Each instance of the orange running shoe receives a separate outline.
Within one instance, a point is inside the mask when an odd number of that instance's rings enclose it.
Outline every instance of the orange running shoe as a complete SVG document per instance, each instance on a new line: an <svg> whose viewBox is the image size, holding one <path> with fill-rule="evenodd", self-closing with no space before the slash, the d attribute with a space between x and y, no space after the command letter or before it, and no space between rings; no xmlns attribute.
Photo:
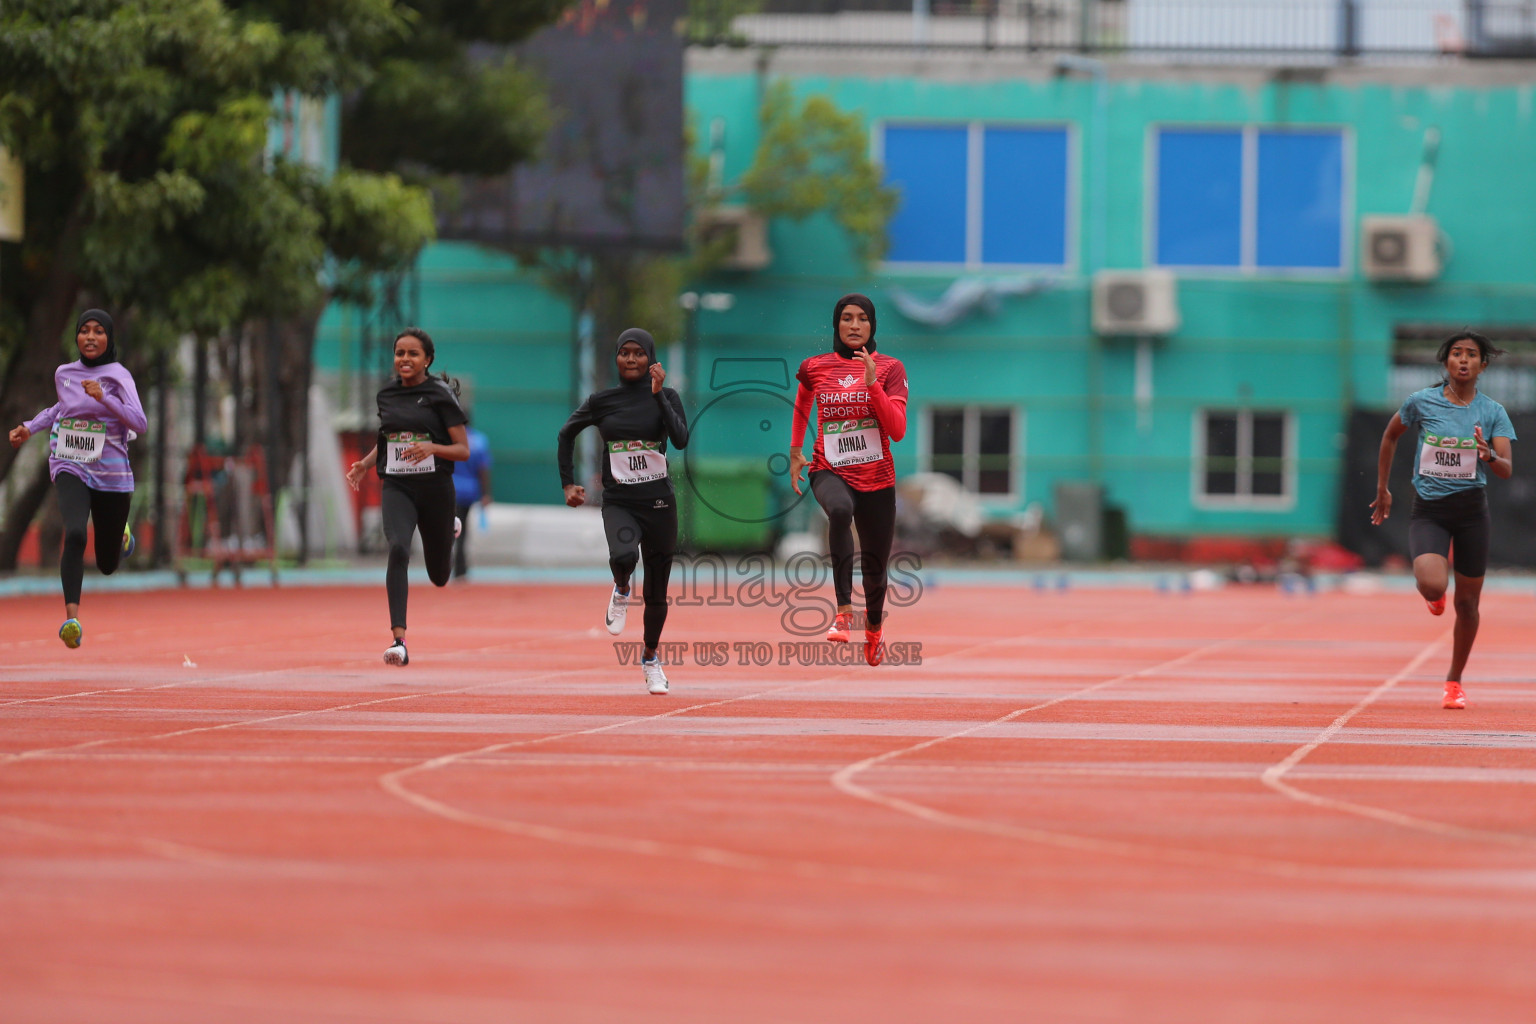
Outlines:
<svg viewBox="0 0 1536 1024"><path fill-rule="evenodd" d="M878 666L883 659L882 629L866 629L865 633L864 648L865 659L870 666Z"/></svg>
<svg viewBox="0 0 1536 1024"><path fill-rule="evenodd" d="M1432 615L1438 616L1443 615L1446 605L1446 595L1441 595L1443 596L1435 601L1426 601L1427 608Z"/></svg>
<svg viewBox="0 0 1536 1024"><path fill-rule="evenodd" d="M836 613L834 623L827 633L826 640L833 642L846 643L850 641L851 619L851 613Z"/></svg>
<svg viewBox="0 0 1536 1024"><path fill-rule="evenodd" d="M1447 681L1445 685L1443 704L1444 709L1460 710L1466 708L1466 696L1459 682Z"/></svg>

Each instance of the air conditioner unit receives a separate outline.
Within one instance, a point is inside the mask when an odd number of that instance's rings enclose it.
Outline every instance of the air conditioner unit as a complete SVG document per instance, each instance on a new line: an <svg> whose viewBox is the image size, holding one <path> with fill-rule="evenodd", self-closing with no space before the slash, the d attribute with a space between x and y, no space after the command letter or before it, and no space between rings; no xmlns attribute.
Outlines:
<svg viewBox="0 0 1536 1024"><path fill-rule="evenodd" d="M764 217L744 206L721 206L705 210L699 214L698 228L701 242L707 246L724 235L731 239L722 266L727 269L744 270L757 270L768 266L773 257L767 241L767 222Z"/></svg>
<svg viewBox="0 0 1536 1024"><path fill-rule="evenodd" d="M1438 225L1433 217L1421 214L1408 215L1376 215L1361 217L1361 258L1363 274L1370 280L1407 281L1430 281L1438 277L1441 269Z"/></svg>
<svg viewBox="0 0 1536 1024"><path fill-rule="evenodd" d="M1092 316L1093 328L1098 334L1169 334L1179 326L1175 275L1169 270L1140 270L1136 271L1100 271L1094 275Z"/></svg>

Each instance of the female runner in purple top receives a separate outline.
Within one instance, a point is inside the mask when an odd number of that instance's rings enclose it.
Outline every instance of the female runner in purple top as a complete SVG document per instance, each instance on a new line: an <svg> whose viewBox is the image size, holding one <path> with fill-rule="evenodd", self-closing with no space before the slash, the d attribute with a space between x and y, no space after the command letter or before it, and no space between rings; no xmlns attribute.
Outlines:
<svg viewBox="0 0 1536 1024"><path fill-rule="evenodd" d="M112 318L102 310L88 309L77 321L76 340L81 359L58 367L55 374L57 402L8 434L12 447L19 447L35 433L48 430L50 474L56 488L65 529L60 568L67 617L58 634L68 648L79 648L84 634L78 617L88 519L95 521L95 560L102 574L112 574L134 545L127 525L134 483L126 443L147 430L147 422L132 375L117 361Z"/></svg>

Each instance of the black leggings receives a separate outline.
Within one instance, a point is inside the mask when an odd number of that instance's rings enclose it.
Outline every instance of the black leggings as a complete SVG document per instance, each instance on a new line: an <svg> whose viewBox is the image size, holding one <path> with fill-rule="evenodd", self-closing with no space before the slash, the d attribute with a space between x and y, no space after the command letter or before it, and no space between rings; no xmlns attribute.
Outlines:
<svg viewBox="0 0 1536 1024"><path fill-rule="evenodd" d="M878 629L883 621L883 609L887 587L887 568L895 532L895 486L872 491L857 491L832 470L820 470L809 474L813 493L829 520L829 542L836 599L839 606L852 604L852 574L855 556L851 526L857 526L861 547L859 557L865 595L866 619L869 628Z"/></svg>
<svg viewBox="0 0 1536 1024"><path fill-rule="evenodd" d="M413 534L419 529L427 571L432 583L439 587L447 585L451 574L454 539L455 495L451 474L434 472L415 477L385 476L382 486L382 511L384 532L388 547L386 586L392 627L405 628L408 598L408 572Z"/></svg>
<svg viewBox="0 0 1536 1024"><path fill-rule="evenodd" d="M92 489L83 480L68 471L60 471L54 480L64 527L64 540L60 566L60 574L66 604L78 604L81 597L84 555L87 544L87 518L95 523L95 557L98 568L105 576L114 573L120 564L124 531L128 522L132 492L111 492Z"/></svg>
<svg viewBox="0 0 1536 1024"><path fill-rule="evenodd" d="M644 642L646 649L654 650L659 642L668 611L667 589L677 541L677 515L674 501L668 497L665 507L639 508L604 503L601 510L610 556L609 561L615 585L621 587L628 584L643 550Z"/></svg>
<svg viewBox="0 0 1536 1024"><path fill-rule="evenodd" d="M1414 559L1423 554L1437 554L1444 557L1453 552L1453 568L1457 574L1478 579L1486 574L1491 530L1491 520L1484 488L1469 488L1443 498L1429 499L1415 496L1410 515L1409 530L1410 555Z"/></svg>

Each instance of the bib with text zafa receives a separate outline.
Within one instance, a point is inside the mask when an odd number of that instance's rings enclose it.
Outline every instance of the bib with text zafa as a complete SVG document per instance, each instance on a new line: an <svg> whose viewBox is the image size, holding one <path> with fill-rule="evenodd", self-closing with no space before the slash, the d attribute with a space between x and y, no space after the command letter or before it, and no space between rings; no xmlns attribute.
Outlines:
<svg viewBox="0 0 1536 1024"><path fill-rule="evenodd" d="M385 474L390 475L421 474L434 472L436 468L435 456L429 455L419 462L411 462L404 457L404 452L410 445L420 442L431 442L431 435L424 433L398 432L399 433L386 433L386 457Z"/></svg>
<svg viewBox="0 0 1536 1024"><path fill-rule="evenodd" d="M828 463L835 467L848 466L880 461L884 456L877 422L872 416L860 419L828 420L822 427L823 450Z"/></svg>
<svg viewBox="0 0 1536 1024"><path fill-rule="evenodd" d="M632 440L628 441L607 441L610 470L615 481L621 484L636 484L668 478L668 465L666 454L660 450L660 442Z"/></svg>
<svg viewBox="0 0 1536 1024"><path fill-rule="evenodd" d="M1477 462L1477 450L1475 438L1471 437L1462 438L1425 433L1421 445L1418 471L1421 476L1450 480L1472 480L1476 478Z"/></svg>
<svg viewBox="0 0 1536 1024"><path fill-rule="evenodd" d="M56 425L53 453L56 458L78 463L95 463L103 456L107 434L105 423L79 418L61 418Z"/></svg>

